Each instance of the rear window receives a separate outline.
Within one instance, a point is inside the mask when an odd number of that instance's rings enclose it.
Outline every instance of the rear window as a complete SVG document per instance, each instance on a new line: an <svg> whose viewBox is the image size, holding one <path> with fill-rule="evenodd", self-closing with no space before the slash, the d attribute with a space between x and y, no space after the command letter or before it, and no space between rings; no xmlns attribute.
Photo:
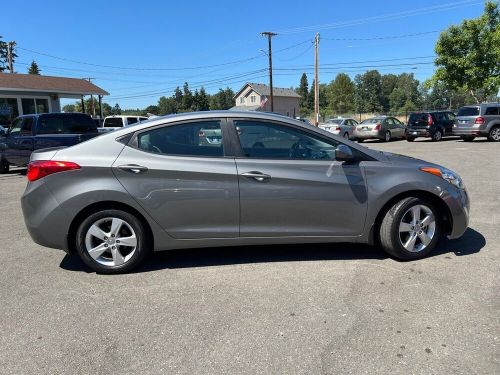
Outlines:
<svg viewBox="0 0 500 375"><path fill-rule="evenodd" d="M104 124L103 127L123 127L123 122L122 118L116 117L118 118L107 118L104 120Z"/></svg>
<svg viewBox="0 0 500 375"><path fill-rule="evenodd" d="M479 107L463 107L459 109L458 112L457 116L461 117L462 116L478 116L479 114Z"/></svg>
<svg viewBox="0 0 500 375"><path fill-rule="evenodd" d="M97 132L97 127L94 121L89 116L81 115L46 115L39 118L39 126L37 132L39 134L70 134L93 133Z"/></svg>
<svg viewBox="0 0 500 375"><path fill-rule="evenodd" d="M378 118L370 118L372 119L367 119L361 122L361 124L374 124L383 122L384 119Z"/></svg>

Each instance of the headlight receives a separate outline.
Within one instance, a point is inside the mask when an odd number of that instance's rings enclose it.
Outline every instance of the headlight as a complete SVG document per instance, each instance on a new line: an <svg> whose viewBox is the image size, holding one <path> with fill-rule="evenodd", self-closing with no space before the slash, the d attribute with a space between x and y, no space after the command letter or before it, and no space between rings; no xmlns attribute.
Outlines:
<svg viewBox="0 0 500 375"><path fill-rule="evenodd" d="M420 170L427 173L433 174L444 179L451 184L458 188L462 189L466 188L460 176L454 172L450 170L444 168L428 167L421 167Z"/></svg>

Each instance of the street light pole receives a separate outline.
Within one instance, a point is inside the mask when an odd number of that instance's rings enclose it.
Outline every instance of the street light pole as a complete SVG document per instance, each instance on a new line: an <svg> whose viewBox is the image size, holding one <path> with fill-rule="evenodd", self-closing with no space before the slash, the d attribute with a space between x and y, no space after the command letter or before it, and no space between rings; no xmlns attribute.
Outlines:
<svg viewBox="0 0 500 375"><path fill-rule="evenodd" d="M274 110L274 104L273 87L272 66L272 37L277 35L277 33L271 32L262 32L261 35L263 36L267 36L268 40L268 47L269 69L269 76L270 94L271 108L271 112L275 111Z"/></svg>

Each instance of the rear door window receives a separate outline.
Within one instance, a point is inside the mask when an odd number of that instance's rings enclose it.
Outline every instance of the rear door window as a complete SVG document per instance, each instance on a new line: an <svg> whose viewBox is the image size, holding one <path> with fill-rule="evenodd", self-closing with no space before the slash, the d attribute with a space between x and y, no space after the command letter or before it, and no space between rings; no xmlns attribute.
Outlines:
<svg viewBox="0 0 500 375"><path fill-rule="evenodd" d="M138 121L137 117L127 117L127 121L128 125L130 125L138 122Z"/></svg>
<svg viewBox="0 0 500 375"><path fill-rule="evenodd" d="M200 157L220 157L224 155L222 133L220 121L198 121L175 125L170 125L139 133L137 137L137 147L141 150L148 152L159 154Z"/></svg>
<svg viewBox="0 0 500 375"><path fill-rule="evenodd" d="M447 119L450 121L454 121L455 119L455 114L451 112L447 112L449 113L446 113Z"/></svg>
<svg viewBox="0 0 500 375"><path fill-rule="evenodd" d="M463 107L459 109L457 115L459 117L474 116L478 116L479 114L479 107Z"/></svg>
<svg viewBox="0 0 500 375"><path fill-rule="evenodd" d="M97 125L89 116L83 115L78 115L45 115L40 118L37 133L40 134L76 134L97 132Z"/></svg>
<svg viewBox="0 0 500 375"><path fill-rule="evenodd" d="M485 113L485 115L498 115L499 113L499 108L497 107L487 107Z"/></svg>

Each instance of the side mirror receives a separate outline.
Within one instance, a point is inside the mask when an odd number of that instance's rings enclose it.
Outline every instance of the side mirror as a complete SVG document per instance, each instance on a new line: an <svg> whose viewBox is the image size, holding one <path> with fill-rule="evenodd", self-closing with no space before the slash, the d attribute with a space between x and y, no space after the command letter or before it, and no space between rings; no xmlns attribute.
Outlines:
<svg viewBox="0 0 500 375"><path fill-rule="evenodd" d="M335 159L338 161L345 162L349 162L354 160L355 159L353 154L351 148L343 144L341 144L336 148L335 153Z"/></svg>

